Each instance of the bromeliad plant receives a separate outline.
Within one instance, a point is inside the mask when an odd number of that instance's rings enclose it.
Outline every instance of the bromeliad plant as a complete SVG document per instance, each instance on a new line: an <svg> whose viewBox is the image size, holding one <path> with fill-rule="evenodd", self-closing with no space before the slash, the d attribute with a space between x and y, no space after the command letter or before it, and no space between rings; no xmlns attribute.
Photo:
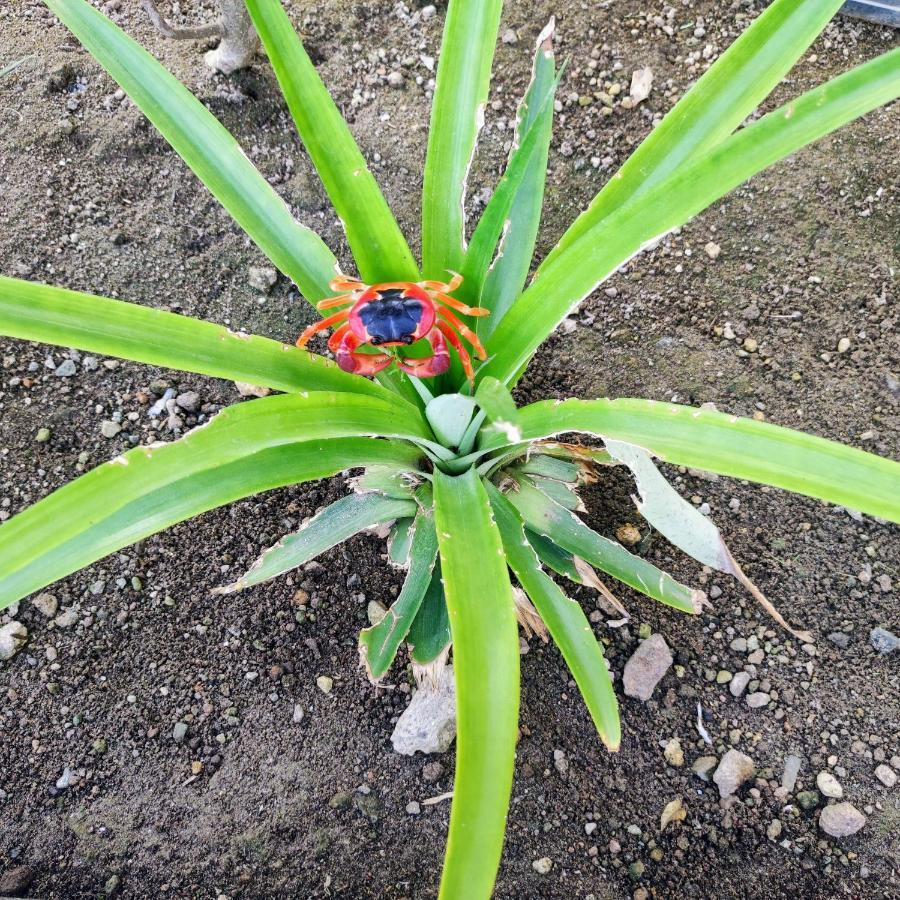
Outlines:
<svg viewBox="0 0 900 900"><path fill-rule="evenodd" d="M142 48L84 0L44 0L128 94L258 246L313 305L336 312L304 333L299 344L329 326L336 360L159 310L14 279L0 278L0 333L260 385L282 393L233 406L176 442L133 449L57 491L0 527L0 608L176 522L258 492L361 468L352 492L271 549L228 591L245 588L291 570L364 528L390 526L390 557L409 569L402 591L383 619L361 635L361 655L372 680L385 675L403 641L418 665L442 659L452 642L458 705L457 768L441 897L472 899L490 895L500 858L515 755L519 682L517 616L546 627L570 667L604 743L614 751L621 741L616 699L600 646L579 604L570 601L548 571L595 588L614 603L597 570L681 612L699 613L705 598L582 523L577 485L613 465L625 465L635 477L642 515L667 538L701 563L736 576L763 602L710 523L668 485L651 458L788 489L900 523L900 465L851 448L765 423L664 403L627 399L514 404L510 391L537 349L564 317L622 264L769 164L900 95L900 50L894 49L740 128L822 30L842 0L775 0L672 110L566 232L526 286L539 222L557 80L550 27L541 34L508 165L468 242L465 233L465 186L487 93L502 0L450 0L436 84L424 181L420 268L345 124L277 0L245 0L307 150L343 223L360 281L342 274L330 249L295 218L218 121ZM566 433L597 437L603 446L559 442Z"/></svg>

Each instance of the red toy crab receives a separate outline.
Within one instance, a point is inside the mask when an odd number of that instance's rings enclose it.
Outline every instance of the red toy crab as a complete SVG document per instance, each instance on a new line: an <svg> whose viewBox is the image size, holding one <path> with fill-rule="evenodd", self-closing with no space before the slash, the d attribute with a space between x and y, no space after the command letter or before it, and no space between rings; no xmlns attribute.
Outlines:
<svg viewBox="0 0 900 900"><path fill-rule="evenodd" d="M316 303L319 310L344 308L307 328L296 343L303 348L313 335L325 329L337 326L327 344L341 369L351 373L374 375L395 361L401 370L419 377L432 377L445 373L451 364L447 343L455 347L469 382L474 378L470 355L460 339L460 334L472 345L479 359L485 360L486 352L478 337L451 310L470 316L488 316L489 310L479 307L470 307L449 295L462 283L462 276L454 273L451 281L389 282L369 286L341 275L330 282L331 289L345 293ZM373 347L399 347L409 345L421 338L428 339L433 352L425 358L406 358L390 353L369 354L358 352L359 346L367 344Z"/></svg>

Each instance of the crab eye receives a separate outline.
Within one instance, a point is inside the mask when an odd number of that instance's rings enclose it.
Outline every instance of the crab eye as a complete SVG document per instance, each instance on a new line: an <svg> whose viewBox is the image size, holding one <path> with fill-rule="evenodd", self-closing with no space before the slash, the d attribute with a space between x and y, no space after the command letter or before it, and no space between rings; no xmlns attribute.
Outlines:
<svg viewBox="0 0 900 900"><path fill-rule="evenodd" d="M401 339L405 345L409 345L413 343L415 339L413 334L406 334Z"/></svg>
<svg viewBox="0 0 900 900"><path fill-rule="evenodd" d="M384 338L378 335L371 335L369 341L372 346L378 346L384 342Z"/></svg>

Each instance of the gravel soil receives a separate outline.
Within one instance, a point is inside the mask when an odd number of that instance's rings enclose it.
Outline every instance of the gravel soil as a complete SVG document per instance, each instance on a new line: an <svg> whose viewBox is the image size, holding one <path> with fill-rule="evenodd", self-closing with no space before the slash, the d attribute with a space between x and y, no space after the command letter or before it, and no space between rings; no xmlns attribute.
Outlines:
<svg viewBox="0 0 900 900"><path fill-rule="evenodd" d="M356 637L371 599L389 602L401 583L374 536L355 539L296 574L238 595L210 596L265 548L346 489L338 479L243 501L131 547L48 589L56 604L26 600L2 616L28 627L26 648L0 667L0 895L64 898L432 897L436 894L450 803L406 807L452 789L453 754L431 761L394 755L388 737L411 692L403 660L380 689L369 685L358 665ZM900 788L883 785L874 772L900 769L900 650L881 656L870 644L871 628L899 630L900 542L897 529L835 507L740 483L668 470L683 495L710 508L735 556L792 623L814 630L816 645L802 647L774 624L731 579L703 571L655 536L648 557L710 594L713 609L689 620L621 588L633 622L613 631L594 615L617 681L644 628L663 634L676 659L648 702L622 697L623 746L616 756L605 753L557 651L533 640L523 660L522 730L506 847L496 893L499 898L900 897ZM900 405L897 274L900 263L900 105L873 114L759 177L611 278L542 349L521 387L521 400L552 396L645 396L716 407L804 429L897 459ZM250 269L264 260L112 82L37 1L15 0L0 7L0 65L23 60L0 84L0 272L167 308L290 341L313 316L282 277L268 294L250 285ZM571 3L527 0L507 5L492 97L469 198L475 212L495 181L529 70L532 41L551 14L557 15L559 56L570 60L560 96L542 240L544 252L662 114L764 3L701 0ZM232 385L5 339L0 345L0 521L134 444L176 437L239 398ZM408 234L415 236L430 90L445 9L342 0L289 6ZM110 0L102 7L189 85L232 131L291 207L348 261L342 234L263 63L226 80L204 69L201 44L168 42L152 31L135 1ZM775 94L777 103L897 44L897 32L837 19ZM627 479L611 475L585 492L592 524L610 534L636 517ZM819 827L821 772L830 773L868 822L854 837L832 840ZM697 758L733 748L751 757L757 773L727 799L691 770ZM634 68L654 70L653 92L637 109L622 105ZM152 419L147 411L168 386L185 396L173 415ZM183 0L177 23L209 17L212 4ZM779 791L787 756L801 758L797 785ZM679 797L687 816L660 829L661 810ZM732 696L730 674L749 675L745 696ZM593 613L597 599L581 588L573 594ZM697 733L698 702L713 746ZM321 674L334 680L330 694L316 686Z"/></svg>

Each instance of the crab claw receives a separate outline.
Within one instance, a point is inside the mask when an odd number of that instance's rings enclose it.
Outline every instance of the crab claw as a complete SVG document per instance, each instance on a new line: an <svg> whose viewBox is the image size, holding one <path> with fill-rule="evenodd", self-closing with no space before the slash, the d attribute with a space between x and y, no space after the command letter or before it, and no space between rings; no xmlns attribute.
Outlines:
<svg viewBox="0 0 900 900"><path fill-rule="evenodd" d="M349 328L343 335L335 351L335 358L338 365L345 372L367 376L375 375L386 367L393 361L394 357L389 354L367 354L356 352L361 341Z"/></svg>
<svg viewBox="0 0 900 900"><path fill-rule="evenodd" d="M441 332L434 328L426 337L432 348L432 355L428 357L415 359L398 359L397 364L400 369L408 374L420 377L433 377L442 374L448 370L450 365L450 357L446 342Z"/></svg>

